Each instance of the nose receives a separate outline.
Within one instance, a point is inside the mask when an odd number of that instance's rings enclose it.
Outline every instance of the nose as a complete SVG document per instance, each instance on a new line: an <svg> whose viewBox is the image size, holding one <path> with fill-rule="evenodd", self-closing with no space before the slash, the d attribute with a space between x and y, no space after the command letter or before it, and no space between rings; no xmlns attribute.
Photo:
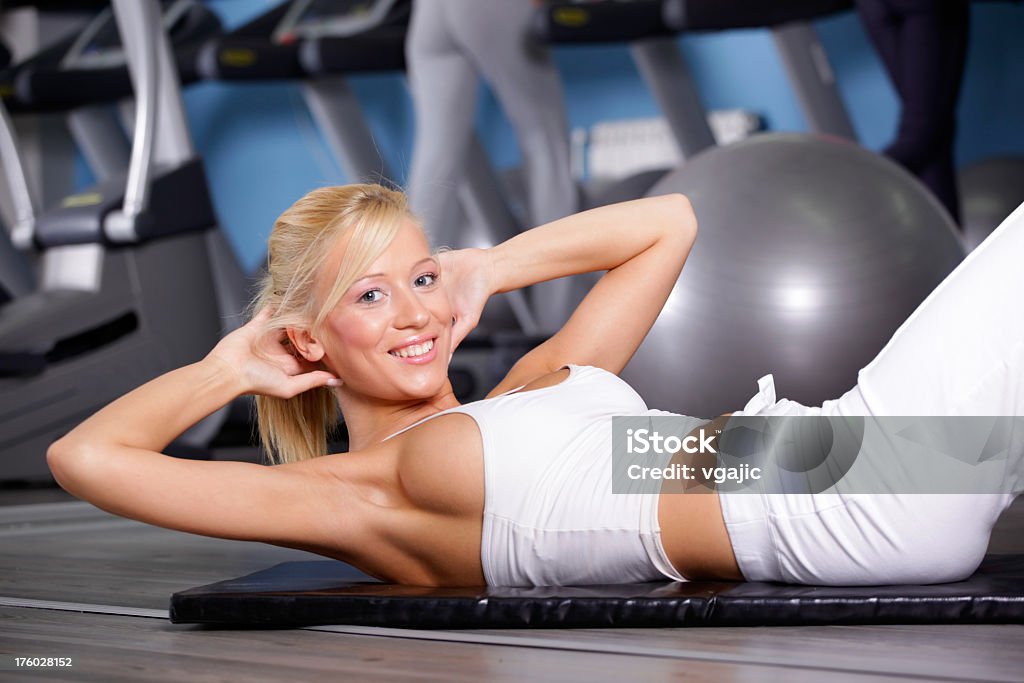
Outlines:
<svg viewBox="0 0 1024 683"><path fill-rule="evenodd" d="M426 306L417 293L406 288L402 288L393 294L393 300L395 304L395 326L399 328L414 328L423 327L429 321L430 313Z"/></svg>

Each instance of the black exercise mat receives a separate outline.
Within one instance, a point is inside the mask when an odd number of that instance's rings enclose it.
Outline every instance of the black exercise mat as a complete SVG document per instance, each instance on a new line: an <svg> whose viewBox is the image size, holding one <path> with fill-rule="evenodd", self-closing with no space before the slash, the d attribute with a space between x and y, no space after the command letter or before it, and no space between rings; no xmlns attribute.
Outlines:
<svg viewBox="0 0 1024 683"><path fill-rule="evenodd" d="M334 561L288 562L245 576L176 593L171 597L171 622L241 626L282 627L335 624L413 628L553 628L820 625L831 624L1024 623L1024 555L989 555L971 578L957 583L874 587L816 587L766 583L672 582L577 587L489 588L427 588L358 580L364 576L348 565Z"/></svg>

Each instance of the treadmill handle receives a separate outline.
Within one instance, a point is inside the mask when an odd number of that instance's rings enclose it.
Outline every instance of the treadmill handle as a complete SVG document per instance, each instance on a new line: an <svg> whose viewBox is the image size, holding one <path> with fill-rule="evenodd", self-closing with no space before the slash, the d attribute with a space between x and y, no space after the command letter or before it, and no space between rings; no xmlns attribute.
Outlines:
<svg viewBox="0 0 1024 683"><path fill-rule="evenodd" d="M115 14L131 72L136 102L134 134L123 209L108 216L104 223L104 231L109 239L118 242L131 242L138 240L137 222L148 207L150 183L152 174L159 74L157 59L157 41L151 37L160 29L155 10L156 4L150 0L113 0Z"/></svg>
<svg viewBox="0 0 1024 683"><path fill-rule="evenodd" d="M25 169L15 136L13 124L4 105L0 101L0 156L6 167L5 175L15 211L15 221L10 234L11 242L19 249L26 250L32 247L35 230L35 203L29 188Z"/></svg>

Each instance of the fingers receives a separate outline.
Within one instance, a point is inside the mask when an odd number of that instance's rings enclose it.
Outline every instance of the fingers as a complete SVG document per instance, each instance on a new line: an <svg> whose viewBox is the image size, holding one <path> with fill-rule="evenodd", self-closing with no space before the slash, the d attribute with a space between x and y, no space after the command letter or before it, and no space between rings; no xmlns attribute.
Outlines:
<svg viewBox="0 0 1024 683"><path fill-rule="evenodd" d="M469 330L463 319L457 318L453 325L451 335L453 352L458 347L468 334Z"/></svg>
<svg viewBox="0 0 1024 683"><path fill-rule="evenodd" d="M333 388L343 386L343 381L331 374L324 371L313 371L315 372L306 373L292 377L288 383L290 389L288 399L310 390L321 387L328 387Z"/></svg>
<svg viewBox="0 0 1024 683"><path fill-rule="evenodd" d="M453 325L451 335L451 352L453 353L461 343L475 327L476 323L464 317L457 316Z"/></svg>

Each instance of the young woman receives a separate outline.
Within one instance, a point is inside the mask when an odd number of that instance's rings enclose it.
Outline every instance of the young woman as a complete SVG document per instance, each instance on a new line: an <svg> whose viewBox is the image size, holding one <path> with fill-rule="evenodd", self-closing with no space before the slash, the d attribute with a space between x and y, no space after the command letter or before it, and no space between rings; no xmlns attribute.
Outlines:
<svg viewBox="0 0 1024 683"><path fill-rule="evenodd" d="M702 578L844 584L950 581L969 575L981 560L992 525L1012 495L688 495L611 493L611 416L656 414L618 377L664 306L697 235L696 217L681 195L650 198L592 210L530 230L492 249L433 253L401 194L370 184L314 190L279 217L269 241L269 269L252 322L225 338L202 361L161 376L109 405L50 447L47 460L64 489L113 513L181 531L303 549L342 560L386 581L425 585L558 585ZM847 394L818 408L775 399L769 377L743 410L759 414L886 415L1024 415L1024 323L1011 304L1024 289L1024 207L961 264L911 316ZM550 279L596 270L607 271L558 334L523 357L484 400L460 406L446 377L451 353L475 323L488 296ZM167 457L159 451L188 427L242 394L256 394L262 437L280 464L188 461ZM324 432L340 407L348 429L352 452L327 455Z"/></svg>

